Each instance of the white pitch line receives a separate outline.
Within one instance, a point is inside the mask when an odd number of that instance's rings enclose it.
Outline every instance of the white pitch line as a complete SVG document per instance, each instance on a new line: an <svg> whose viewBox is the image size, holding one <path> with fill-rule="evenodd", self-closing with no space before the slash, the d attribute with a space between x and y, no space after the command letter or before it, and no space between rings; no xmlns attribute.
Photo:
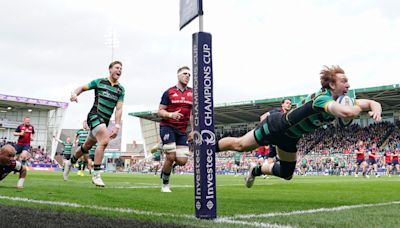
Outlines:
<svg viewBox="0 0 400 228"><path fill-rule="evenodd" d="M137 189L154 188L161 188L161 185L150 185L146 186L109 186L106 188L119 189ZM192 188L195 186L191 185L172 185L171 188ZM231 184L229 185L217 185L217 187L223 187L240 186L244 186L244 184Z"/></svg>
<svg viewBox="0 0 400 228"><path fill-rule="evenodd" d="M23 202L33 203L45 205L64 206L76 208L84 208L104 211L108 211L125 213L129 213L141 215L160 216L158 217L164 216L168 216L177 218L196 219L193 215L188 215L182 214L184 215L175 214L163 213L147 211L142 211L134 209L128 208L114 208L92 205L83 205L81 204L62 201L52 201L29 199L30 198L13 197L0 195L0 199ZM257 222L249 222L229 219L227 218L219 218L213 221L220 223L231 224L246 225L258 227L279 228L294 228L290 226L285 226L277 224L273 224Z"/></svg>
<svg viewBox="0 0 400 228"><path fill-rule="evenodd" d="M385 206L397 204L400 204L400 201L394 201L390 202L383 203L369 204L360 204L356 205L342 206L330 208L321 208L305 210L300 210L288 212L278 212L262 214L255 214L239 215L235 215L231 217L225 217L225 219L236 219L241 218L239 219L258 218L267 218L281 216L288 216L305 214L309 214L323 212L330 212L346 210L361 208L376 207L381 206Z"/></svg>
<svg viewBox="0 0 400 228"><path fill-rule="evenodd" d="M259 227L276 228L294 228L291 226L283 225L266 223L256 222L249 222L237 220L233 220L225 218L218 218L214 221L218 223L231 224L243 225Z"/></svg>
<svg viewBox="0 0 400 228"><path fill-rule="evenodd" d="M128 208L114 208L99 206L81 205L83 204L74 203L59 201L54 201L36 200L27 198L15 197L6 196L0 195L0 199L3 199L12 201L16 201L32 203L47 205L64 206L78 208L85 208L97 210L108 211L116 212L129 213L141 215L160 216L167 216L193 219L195 217L192 215L186 215L163 213L147 211L142 211L134 209Z"/></svg>

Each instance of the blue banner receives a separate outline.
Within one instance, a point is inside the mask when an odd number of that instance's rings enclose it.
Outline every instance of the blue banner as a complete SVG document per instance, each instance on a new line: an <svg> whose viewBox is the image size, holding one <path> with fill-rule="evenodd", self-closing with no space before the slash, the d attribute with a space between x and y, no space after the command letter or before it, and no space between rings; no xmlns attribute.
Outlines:
<svg viewBox="0 0 400 228"><path fill-rule="evenodd" d="M216 218L216 186L215 163L216 140L214 128L213 82L211 38L211 34L202 32L193 34L193 106L194 136L193 144L194 156L194 164L195 208L197 218L208 219Z"/></svg>
<svg viewBox="0 0 400 228"><path fill-rule="evenodd" d="M180 30L188 24L198 16L201 15L203 15L202 4L202 0L180 0Z"/></svg>

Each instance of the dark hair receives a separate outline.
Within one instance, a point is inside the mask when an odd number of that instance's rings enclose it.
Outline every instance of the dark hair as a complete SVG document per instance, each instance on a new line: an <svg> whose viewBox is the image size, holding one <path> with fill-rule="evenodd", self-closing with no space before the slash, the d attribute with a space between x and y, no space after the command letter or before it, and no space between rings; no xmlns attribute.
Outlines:
<svg viewBox="0 0 400 228"><path fill-rule="evenodd" d="M110 63L109 68L110 70L114 65L118 64L122 66L122 62L118 61L114 61Z"/></svg>
<svg viewBox="0 0 400 228"><path fill-rule="evenodd" d="M336 80L336 74L340 73L344 74L345 73L344 70L337 65L334 65L330 67L326 66L324 66L320 73L320 81L322 88L331 89L329 83L337 81Z"/></svg>
<svg viewBox="0 0 400 228"><path fill-rule="evenodd" d="M291 99L287 98L283 98L285 99L282 99L281 104L282 104L287 100L289 100L291 103Z"/></svg>
<svg viewBox="0 0 400 228"><path fill-rule="evenodd" d="M185 70L189 70L191 69L187 66L184 66L180 67L177 71L178 75L182 70L187 69Z"/></svg>

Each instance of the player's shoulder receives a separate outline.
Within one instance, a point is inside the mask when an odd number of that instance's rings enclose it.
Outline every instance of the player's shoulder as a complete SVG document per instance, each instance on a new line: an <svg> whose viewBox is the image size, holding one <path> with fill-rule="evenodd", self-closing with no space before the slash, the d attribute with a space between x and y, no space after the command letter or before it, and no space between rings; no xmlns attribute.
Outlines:
<svg viewBox="0 0 400 228"><path fill-rule="evenodd" d="M125 90L124 86L122 86L119 82L118 87L120 88L121 92L123 92L124 94Z"/></svg>
<svg viewBox="0 0 400 228"><path fill-rule="evenodd" d="M108 78L102 77L98 78L97 78L92 81L93 82L97 84L98 84L102 82L108 82Z"/></svg>
<svg viewBox="0 0 400 228"><path fill-rule="evenodd" d="M178 90L179 89L175 86L170 86L172 87L169 87L162 93L168 95L174 93L176 93Z"/></svg>

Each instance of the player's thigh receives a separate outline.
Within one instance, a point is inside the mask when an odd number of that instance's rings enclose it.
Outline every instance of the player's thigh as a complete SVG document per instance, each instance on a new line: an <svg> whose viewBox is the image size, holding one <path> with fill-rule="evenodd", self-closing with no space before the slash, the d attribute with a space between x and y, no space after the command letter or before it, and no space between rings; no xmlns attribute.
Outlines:
<svg viewBox="0 0 400 228"><path fill-rule="evenodd" d="M90 135L91 133L95 138L99 145L101 145L105 146L108 144L109 140L110 134L105 124L101 124L97 126L92 130L90 131Z"/></svg>
<svg viewBox="0 0 400 228"><path fill-rule="evenodd" d="M238 139L240 147L244 149L243 151L246 150L252 150L260 146L257 142L255 137L254 135L254 131L255 131L254 129L248 132L243 136Z"/></svg>
<svg viewBox="0 0 400 228"><path fill-rule="evenodd" d="M91 131L85 141L83 145L84 149L88 151L89 150L97 143L97 139L96 138L92 133L92 131Z"/></svg>
<svg viewBox="0 0 400 228"><path fill-rule="evenodd" d="M295 145L294 146L288 147L286 148L288 149L283 149L279 146L276 147L277 153L279 157L280 160L285 161L292 162L296 162L297 160L297 149Z"/></svg>
<svg viewBox="0 0 400 228"><path fill-rule="evenodd" d="M21 154L20 155L21 158L28 158L30 154L27 150L23 150Z"/></svg>
<svg viewBox="0 0 400 228"><path fill-rule="evenodd" d="M175 160L178 165L182 165L181 166L186 164L188 160L189 152L189 147L187 146L181 145L177 145L176 153L176 157Z"/></svg>

